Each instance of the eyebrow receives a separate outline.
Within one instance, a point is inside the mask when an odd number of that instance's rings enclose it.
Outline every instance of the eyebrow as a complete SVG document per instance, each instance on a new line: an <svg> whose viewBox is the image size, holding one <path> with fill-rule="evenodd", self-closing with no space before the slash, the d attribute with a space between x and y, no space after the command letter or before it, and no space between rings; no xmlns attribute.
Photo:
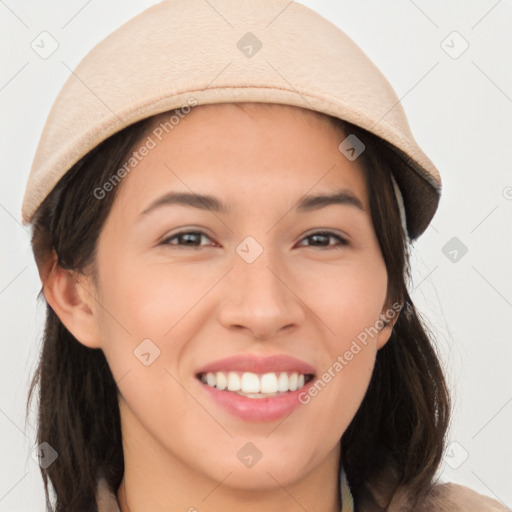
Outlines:
<svg viewBox="0 0 512 512"><path fill-rule="evenodd" d="M219 199L213 196L181 192L168 192L154 201L144 210L140 213L139 217L144 216L153 211L164 206L181 205L226 214L231 212L230 208L223 202ZM327 206L335 204L353 206L360 210L365 211L362 201L357 197L348 189L343 189L330 194L321 194L305 196L295 205L295 210L300 213L314 211L321 209Z"/></svg>

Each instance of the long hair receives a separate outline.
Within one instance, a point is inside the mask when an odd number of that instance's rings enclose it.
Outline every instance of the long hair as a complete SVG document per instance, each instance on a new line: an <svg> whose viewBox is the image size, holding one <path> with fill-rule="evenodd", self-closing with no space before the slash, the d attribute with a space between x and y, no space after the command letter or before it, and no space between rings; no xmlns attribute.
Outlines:
<svg viewBox="0 0 512 512"><path fill-rule="evenodd" d="M442 456L449 417L449 397L443 373L433 345L433 337L417 312L407 291L407 284L410 279L408 245L404 237L390 175L392 167L401 163L392 158L392 152L378 137L349 123L328 116L334 126L361 139L367 147L361 156L369 198L372 219L388 273L388 300L404 303L388 343L377 353L374 371L366 394L355 416L341 439L341 457L356 503L367 504L375 510L384 510L402 486L410 488L412 503L428 493ZM111 491L116 493L125 472L117 386L101 349L91 349L76 341L47 302L45 327L39 362L30 386L27 403L27 415L36 387L38 392L37 444L47 442L59 454L54 463L40 468L44 484L47 510L56 512L97 511L95 497L98 477L104 477ZM94 262L98 237L121 185L116 186L100 201L92 194L116 173L152 122L151 117L129 126L101 143L75 164L57 184L38 209L33 222L32 247L36 261L40 266L55 250L58 266L79 272ZM49 480L55 494L55 504L50 499Z"/></svg>
<svg viewBox="0 0 512 512"><path fill-rule="evenodd" d="M433 487L435 474L442 459L450 420L451 402L444 374L435 349L434 337L426 322L416 309L408 292L408 284L412 282L410 264L410 248L401 225L400 215L391 180L391 173L404 164L386 143L367 131L332 117L332 122L346 133L353 133L365 143L367 149L362 153L363 172L368 189L371 214L373 223L388 273L388 303L399 302L402 307L389 340L377 353L374 369L367 392L355 416L342 437L341 448L341 459L356 502L366 510L384 511L393 504L400 503L404 510L418 510Z"/></svg>

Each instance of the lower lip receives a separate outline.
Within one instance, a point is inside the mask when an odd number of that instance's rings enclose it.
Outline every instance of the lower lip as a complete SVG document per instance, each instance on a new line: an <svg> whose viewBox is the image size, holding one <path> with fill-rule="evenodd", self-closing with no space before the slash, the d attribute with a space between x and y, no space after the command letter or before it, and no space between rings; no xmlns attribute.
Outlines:
<svg viewBox="0 0 512 512"><path fill-rule="evenodd" d="M303 404L299 401L299 394L306 392L316 379L312 379L298 390L273 397L253 399L239 395L234 392L222 391L203 383L199 381L201 385L213 400L219 405L232 414L245 420L254 421L273 421L278 420L288 415L298 407Z"/></svg>

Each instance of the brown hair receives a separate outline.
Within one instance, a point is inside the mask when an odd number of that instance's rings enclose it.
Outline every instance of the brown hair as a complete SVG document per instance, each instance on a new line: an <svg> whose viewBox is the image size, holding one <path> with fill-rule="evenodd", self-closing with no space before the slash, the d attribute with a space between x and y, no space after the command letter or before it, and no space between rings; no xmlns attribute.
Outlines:
<svg viewBox="0 0 512 512"><path fill-rule="evenodd" d="M346 122L328 116L332 123L346 134L354 133L367 146L361 157L369 196L372 219L388 273L388 302L399 301L403 306L389 341L377 354L375 366L368 390L354 418L341 439L341 457L357 506L367 505L373 510L385 510L395 494L405 485L410 491L411 507L429 491L442 456L449 417L450 402L444 376L432 343L433 337L417 312L407 291L407 283L410 279L408 245L404 237L390 175L392 168L401 164L378 137ZM112 492L116 493L124 474L124 461L116 383L102 351L88 348L77 341L47 303L46 322L40 359L30 387L27 403L27 414L36 386L39 390L37 443L48 442L58 453L58 459L47 468L41 467L48 510L63 512L97 510L95 496L98 477L105 477ZM101 186L120 168L131 150L145 133L153 117L129 126L103 142L77 162L57 184L38 209L33 222L32 247L39 268L55 250L60 267L79 272L94 262L98 236L113 204L119 184L100 201L91 192ZM55 505L50 502L48 479L55 490Z"/></svg>

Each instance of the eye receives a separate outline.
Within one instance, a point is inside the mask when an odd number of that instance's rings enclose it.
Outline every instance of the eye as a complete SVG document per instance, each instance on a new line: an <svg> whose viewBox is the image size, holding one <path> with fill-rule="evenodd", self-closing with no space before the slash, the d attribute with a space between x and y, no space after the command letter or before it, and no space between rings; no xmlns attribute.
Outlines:
<svg viewBox="0 0 512 512"><path fill-rule="evenodd" d="M159 245L173 245L193 247L199 247L203 244L200 243L203 236L211 240L206 234L200 231L184 231L175 234L171 236L164 239ZM179 243L172 243L171 240L177 240Z"/></svg>
<svg viewBox="0 0 512 512"><path fill-rule="evenodd" d="M166 245L185 246L197 248L205 244L201 244L201 238L204 237L211 240L206 234L200 231L182 231L164 239L159 245ZM344 246L348 245L348 241L344 238L336 233L328 231L317 231L303 238L302 240L309 240L314 242L310 247L330 247L334 244L330 244L330 239L336 239L339 243L333 246Z"/></svg>
<svg viewBox="0 0 512 512"><path fill-rule="evenodd" d="M338 247L348 245L348 241L344 238L337 234L333 232L327 231L318 231L307 236L302 239L305 240L314 240L312 247L328 247L333 245L329 243L329 239L337 239L339 242Z"/></svg>

